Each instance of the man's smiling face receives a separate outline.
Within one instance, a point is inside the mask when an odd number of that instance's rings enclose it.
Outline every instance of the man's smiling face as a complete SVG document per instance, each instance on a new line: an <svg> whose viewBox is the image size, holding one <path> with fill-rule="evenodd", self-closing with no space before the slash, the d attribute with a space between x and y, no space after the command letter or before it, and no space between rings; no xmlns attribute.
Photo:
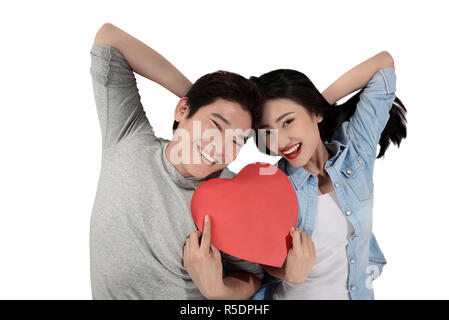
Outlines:
<svg viewBox="0 0 449 320"><path fill-rule="evenodd" d="M200 108L190 117L187 99L183 98L179 102L175 112L175 119L179 124L174 136L171 147L167 149L167 157L183 176L187 177L192 176L198 178L203 178L217 171L221 170L231 163L236 157L241 148L245 143L251 131L252 118L249 112L244 110L240 104L219 98L213 102Z"/></svg>

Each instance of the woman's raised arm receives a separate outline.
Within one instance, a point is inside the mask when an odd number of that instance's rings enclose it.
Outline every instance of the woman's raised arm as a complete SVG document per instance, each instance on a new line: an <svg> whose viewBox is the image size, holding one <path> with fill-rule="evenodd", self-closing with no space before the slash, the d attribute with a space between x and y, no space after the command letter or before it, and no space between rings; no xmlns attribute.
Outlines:
<svg viewBox="0 0 449 320"><path fill-rule="evenodd" d="M117 27L110 23L105 23L97 32L94 42L98 44L108 45L119 51L124 57L134 72L161 85L177 96L182 98L193 85L181 72L162 56L144 43Z"/></svg>
<svg viewBox="0 0 449 320"><path fill-rule="evenodd" d="M391 55L387 51L383 51L354 67L340 77L325 90L322 93L326 100L332 105L349 94L366 86L370 80L379 70L387 68L394 67L394 61Z"/></svg>

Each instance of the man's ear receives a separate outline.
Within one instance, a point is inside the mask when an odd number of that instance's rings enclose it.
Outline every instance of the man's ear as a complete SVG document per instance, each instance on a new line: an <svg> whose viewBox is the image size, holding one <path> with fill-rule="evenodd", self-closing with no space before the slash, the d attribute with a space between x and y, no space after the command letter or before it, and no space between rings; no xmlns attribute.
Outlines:
<svg viewBox="0 0 449 320"><path fill-rule="evenodd" d="M188 98L186 97L182 97L179 101L175 109L175 113L174 114L175 121L179 122L184 119L189 115L189 111L190 109L188 103Z"/></svg>

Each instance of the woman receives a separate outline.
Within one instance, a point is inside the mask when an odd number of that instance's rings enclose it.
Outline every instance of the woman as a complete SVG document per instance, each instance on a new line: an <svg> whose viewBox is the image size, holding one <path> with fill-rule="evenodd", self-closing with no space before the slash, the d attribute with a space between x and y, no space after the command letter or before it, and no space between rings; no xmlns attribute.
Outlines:
<svg viewBox="0 0 449 320"><path fill-rule="evenodd" d="M288 256L283 268L264 267L265 271L283 281L263 287L253 298L278 299L374 299L371 281L380 274L386 261L372 232L373 184L373 169L376 158L382 157L391 142L398 145L406 135L405 114L406 110L400 100L395 97L395 74L394 61L389 53L381 52L350 70L321 94L305 75L293 70L276 70L252 79L261 90L264 98L263 116L255 129L269 129L264 139L258 138L259 149L283 156L278 165L289 177L296 191L299 203L299 216L297 227L312 237L316 252L316 260L312 268L309 263L303 263L303 273L309 275L301 284L288 281L287 275L295 261ZM341 105L334 105L339 99L361 88L365 88ZM378 143L381 151L376 156ZM269 136L277 133L277 139Z"/></svg>

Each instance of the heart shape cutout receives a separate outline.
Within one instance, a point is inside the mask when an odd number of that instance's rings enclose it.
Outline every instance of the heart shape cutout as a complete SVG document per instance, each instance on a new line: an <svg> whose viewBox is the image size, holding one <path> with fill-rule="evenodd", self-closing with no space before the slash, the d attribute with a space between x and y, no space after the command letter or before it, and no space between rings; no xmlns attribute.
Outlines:
<svg viewBox="0 0 449 320"><path fill-rule="evenodd" d="M197 188L193 195L191 203L191 213L197 227L203 233L204 215L209 215L211 223L211 243L220 250L235 257L249 261L276 267L282 267L291 244L290 229L296 226L298 215L298 204L296 194L287 176L278 167L265 163L258 162L247 165L232 179L217 178L206 181Z"/></svg>

